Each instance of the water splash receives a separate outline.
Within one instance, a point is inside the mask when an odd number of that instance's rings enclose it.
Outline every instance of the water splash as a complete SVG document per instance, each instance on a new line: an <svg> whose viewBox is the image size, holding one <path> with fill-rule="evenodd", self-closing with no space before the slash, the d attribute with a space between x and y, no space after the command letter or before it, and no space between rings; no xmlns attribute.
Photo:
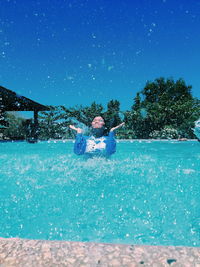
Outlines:
<svg viewBox="0 0 200 267"><path fill-rule="evenodd" d="M123 112L119 112L118 114L121 121L124 121L125 117L124 113Z"/></svg>
<svg viewBox="0 0 200 267"><path fill-rule="evenodd" d="M71 123L75 126L82 129L83 130L83 134L85 135L89 135L90 131L90 127L87 126L83 123L78 120L74 117L71 117L69 118L70 122Z"/></svg>
<svg viewBox="0 0 200 267"><path fill-rule="evenodd" d="M196 121L195 122L195 129L194 127L193 131L198 140L200 140L200 119Z"/></svg>
<svg viewBox="0 0 200 267"><path fill-rule="evenodd" d="M145 119L147 116L147 110L145 108L141 108L140 110L140 114L143 119Z"/></svg>
<svg viewBox="0 0 200 267"><path fill-rule="evenodd" d="M5 237L16 236L27 238L52 239L82 241L89 241L163 245L192 245L199 246L198 225L193 223L199 216L198 212L199 186L199 147L197 142L178 143L166 142L154 142L150 143L133 141L135 142L118 142L118 151L111 159L95 158L86 160L82 157L75 156L72 151L74 145L70 142L63 143L43 142L33 145L24 143L16 144L1 144L1 172L0 179L2 192L1 227L0 235Z"/></svg>

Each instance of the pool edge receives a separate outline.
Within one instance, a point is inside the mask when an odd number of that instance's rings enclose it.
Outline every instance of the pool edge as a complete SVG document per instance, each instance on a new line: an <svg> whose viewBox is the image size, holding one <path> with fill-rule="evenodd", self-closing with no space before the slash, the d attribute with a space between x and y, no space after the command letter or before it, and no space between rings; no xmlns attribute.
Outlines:
<svg viewBox="0 0 200 267"><path fill-rule="evenodd" d="M196 247L185 247L163 246L133 245L115 244L84 242L58 241L34 240L15 238L0 238L0 266L4 267L33 266L78 266L90 266L92 267L99 266L103 267L112 266L120 267L125 266L129 267L140 266L192 266L196 267L200 266L200 248Z"/></svg>

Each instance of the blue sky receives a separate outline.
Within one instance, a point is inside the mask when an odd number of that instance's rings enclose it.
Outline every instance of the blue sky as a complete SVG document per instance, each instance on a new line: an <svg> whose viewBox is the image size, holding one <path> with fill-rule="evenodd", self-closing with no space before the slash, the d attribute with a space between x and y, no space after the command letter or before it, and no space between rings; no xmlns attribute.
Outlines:
<svg viewBox="0 0 200 267"><path fill-rule="evenodd" d="M122 110L129 109L137 92L143 89L147 80L151 81L162 76L167 78L171 77L175 79L183 78L187 85L192 85L193 96L200 98L200 30L200 1L194 0L98 0L40 0L1 0L0 5L0 84L18 93L41 103L49 105L64 105L68 107L76 105L89 105L94 101L101 103L105 106L110 99L118 99L121 103Z"/></svg>

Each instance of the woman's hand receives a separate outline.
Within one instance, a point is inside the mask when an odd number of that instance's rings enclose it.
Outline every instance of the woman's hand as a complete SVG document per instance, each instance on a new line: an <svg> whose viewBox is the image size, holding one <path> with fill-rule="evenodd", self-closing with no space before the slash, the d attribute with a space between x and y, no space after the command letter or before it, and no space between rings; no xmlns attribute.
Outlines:
<svg viewBox="0 0 200 267"><path fill-rule="evenodd" d="M126 124L124 122L115 127L111 128L110 132L117 130L119 128L120 128Z"/></svg>
<svg viewBox="0 0 200 267"><path fill-rule="evenodd" d="M78 133L82 133L84 131L80 128L77 128L73 125L69 125L69 128L76 131Z"/></svg>

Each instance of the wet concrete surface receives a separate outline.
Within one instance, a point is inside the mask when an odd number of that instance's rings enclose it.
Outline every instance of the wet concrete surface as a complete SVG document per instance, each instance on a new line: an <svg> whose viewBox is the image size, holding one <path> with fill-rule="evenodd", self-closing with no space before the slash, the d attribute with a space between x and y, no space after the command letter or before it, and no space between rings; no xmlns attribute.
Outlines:
<svg viewBox="0 0 200 267"><path fill-rule="evenodd" d="M88 267L130 267L145 266L158 267L167 266L169 267L174 266L178 266L182 267L187 266L196 267L200 267L200 248L190 247L156 246L125 245L117 244L89 243L62 241L30 240L15 238L0 238L0 267L27 267L38 267L42 266L51 267L61 266Z"/></svg>

